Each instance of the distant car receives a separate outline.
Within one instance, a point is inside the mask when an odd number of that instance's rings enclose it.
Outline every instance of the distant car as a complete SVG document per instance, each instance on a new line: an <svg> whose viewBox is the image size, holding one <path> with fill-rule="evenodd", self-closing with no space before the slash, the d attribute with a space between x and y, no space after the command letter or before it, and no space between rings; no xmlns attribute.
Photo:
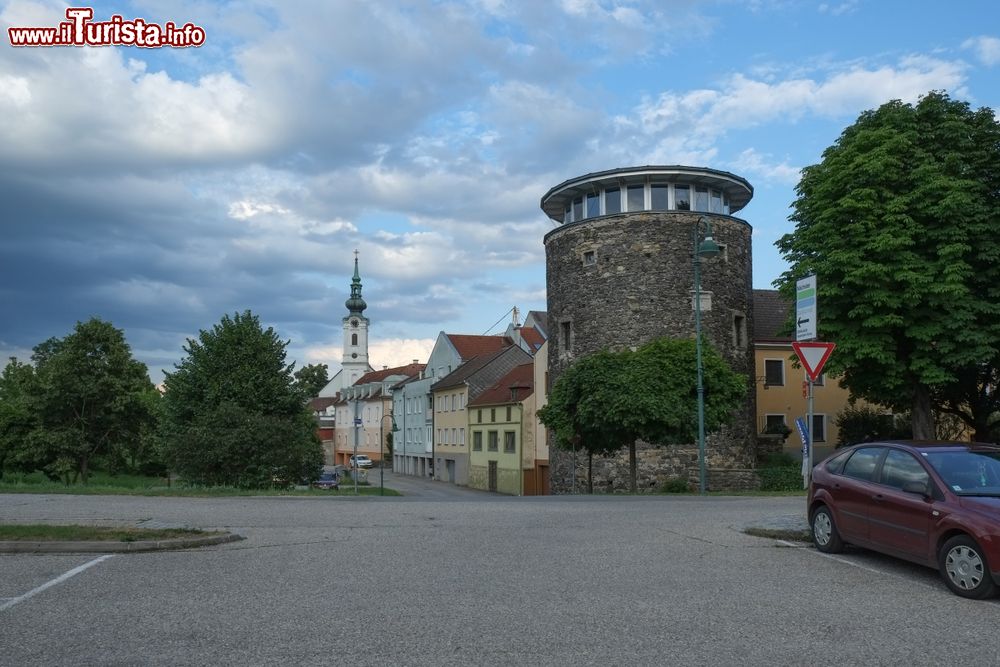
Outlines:
<svg viewBox="0 0 1000 667"><path fill-rule="evenodd" d="M946 585L957 595L978 600L995 595L1000 585L1000 447L971 443L947 442L889 441L858 444L837 453L815 466L808 494L808 514L815 547L826 554L841 551L845 542L938 569Z"/></svg>
<svg viewBox="0 0 1000 667"><path fill-rule="evenodd" d="M354 456L352 455L350 459L350 464L352 468L369 468L373 467L373 461L366 455L360 455Z"/></svg>
<svg viewBox="0 0 1000 667"><path fill-rule="evenodd" d="M319 478L312 482L313 488L324 489L330 490L339 488L339 478L337 474L333 472L322 472L319 477Z"/></svg>

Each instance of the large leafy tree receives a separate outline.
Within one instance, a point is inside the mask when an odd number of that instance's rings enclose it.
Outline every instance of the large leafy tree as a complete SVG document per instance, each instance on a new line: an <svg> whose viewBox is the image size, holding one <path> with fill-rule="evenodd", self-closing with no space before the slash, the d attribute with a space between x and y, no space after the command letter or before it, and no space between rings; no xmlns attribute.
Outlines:
<svg viewBox="0 0 1000 667"><path fill-rule="evenodd" d="M31 443L31 439L38 427L37 413L33 405L35 374L32 366L11 357L0 378L0 476L6 470L31 471L39 467L39 458Z"/></svg>
<svg viewBox="0 0 1000 667"><path fill-rule="evenodd" d="M247 311L224 317L209 330L201 330L197 340L189 339L184 349L187 355L166 378L163 402L163 445L178 472L194 483L251 487L269 485L273 478L296 479L314 476L322 462L321 444L315 434L315 422L304 404L292 373L293 364L286 364L286 342L281 340L272 328L263 329L257 316Z"/></svg>
<svg viewBox="0 0 1000 667"><path fill-rule="evenodd" d="M28 442L38 460L43 462L50 475L59 475L66 481L79 478L86 484L92 463L96 458L136 447L155 418L146 396L154 390L145 365L134 359L122 331L108 322L95 318L77 324L72 333L62 339L50 339L37 346L32 358L35 363L34 379L31 383L31 409L35 412L36 427L29 437Z"/></svg>
<svg viewBox="0 0 1000 667"><path fill-rule="evenodd" d="M590 456L612 453L624 447L629 447L630 488L635 493L637 472L635 442L639 440L657 444L690 443L697 439L696 347L694 339L660 338L637 349L618 352L602 351L581 359L568 368L555 383L546 406L539 411L539 418L553 431L556 446L565 449L583 449ZM733 371L709 343L703 342L703 362L706 431L714 431L727 422L746 392L746 379Z"/></svg>
<svg viewBox="0 0 1000 667"><path fill-rule="evenodd" d="M934 91L913 105L895 101L864 113L824 152L821 163L804 168L790 218L796 224L794 232L781 238L776 245L792 266L777 283L791 299L796 279L815 272L819 291L819 337L838 344L828 366L854 395L911 413L914 438L934 438L933 405L948 405L962 412L970 424L987 424L996 404L968 403L966 397L976 394L975 379L990 376L1000 360L1000 211L1000 129L991 109L975 109Z"/></svg>
<svg viewBox="0 0 1000 667"><path fill-rule="evenodd" d="M328 366L325 364L308 364L295 371L294 375L296 383L306 400L316 397L329 381L328 372Z"/></svg>

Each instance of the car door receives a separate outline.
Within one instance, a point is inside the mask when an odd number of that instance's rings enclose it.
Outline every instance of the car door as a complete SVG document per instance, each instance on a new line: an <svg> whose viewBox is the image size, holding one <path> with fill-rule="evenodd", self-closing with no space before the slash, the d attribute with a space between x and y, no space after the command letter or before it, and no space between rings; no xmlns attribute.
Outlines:
<svg viewBox="0 0 1000 667"><path fill-rule="evenodd" d="M930 476L921 463L909 452L889 448L882 464L877 487L873 490L869 512L869 540L874 548L905 558L924 562L929 551L929 533L933 504L920 494L904 492L902 488L908 482L919 482L925 485L930 484Z"/></svg>
<svg viewBox="0 0 1000 667"><path fill-rule="evenodd" d="M841 473L833 477L830 490L839 531L846 541L861 544L867 543L869 536L869 507L875 486L875 476L880 462L885 453L885 448L880 446L858 448L846 462Z"/></svg>

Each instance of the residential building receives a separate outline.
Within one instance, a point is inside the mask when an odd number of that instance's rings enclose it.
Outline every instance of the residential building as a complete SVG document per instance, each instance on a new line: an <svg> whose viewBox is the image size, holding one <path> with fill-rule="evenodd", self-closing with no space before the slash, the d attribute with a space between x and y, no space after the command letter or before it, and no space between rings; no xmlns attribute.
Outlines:
<svg viewBox="0 0 1000 667"><path fill-rule="evenodd" d="M433 412L434 478L461 485L469 484L469 450L466 439L466 429L469 424L467 405L514 368L522 364L530 364L531 356L517 345L509 345L495 352L483 354L473 357L431 386Z"/></svg>
<svg viewBox="0 0 1000 667"><path fill-rule="evenodd" d="M322 444L324 464L333 465L335 461L335 426L336 406L339 396L333 397L317 397L310 400L309 405L317 422L317 434Z"/></svg>
<svg viewBox="0 0 1000 667"><path fill-rule="evenodd" d="M393 397L394 412L398 430L396 434L394 449L394 471L405 474L428 476L434 473L434 414L432 408L431 385L455 370L463 363L478 356L491 354L514 344L506 336L486 336L447 334L442 331L438 336L424 370L419 376L400 383L394 388Z"/></svg>
<svg viewBox="0 0 1000 667"><path fill-rule="evenodd" d="M469 403L470 460L469 487L513 495L539 495L547 489L547 452L543 464L539 459L539 450L536 438L534 389L535 363L529 362L516 367Z"/></svg>
<svg viewBox="0 0 1000 667"><path fill-rule="evenodd" d="M793 350L794 335L787 333L788 315L791 304L775 290L753 290L754 308L754 326L753 330L756 376L757 432L762 433L772 432L786 428L789 432L783 443L783 451L797 457L801 457L802 441L794 421L798 416L807 421L806 375ZM839 438L836 420L838 415L849 403L849 391L836 379L823 374L813 386L814 405L812 431L814 446L813 459L818 462L832 452Z"/></svg>
<svg viewBox="0 0 1000 667"><path fill-rule="evenodd" d="M343 390L336 406L338 411L337 418L334 464L349 465L350 457L356 453L368 455L373 461L381 461L388 456L388 440L393 428L393 406L392 397L393 387L422 373L424 365L415 360L410 365L373 371L364 375L353 385Z"/></svg>

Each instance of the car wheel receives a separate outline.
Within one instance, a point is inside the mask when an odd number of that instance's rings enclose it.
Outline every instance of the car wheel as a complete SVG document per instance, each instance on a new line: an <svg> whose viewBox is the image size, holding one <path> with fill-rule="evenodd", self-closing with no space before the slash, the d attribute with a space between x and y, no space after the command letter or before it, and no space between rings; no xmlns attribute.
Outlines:
<svg viewBox="0 0 1000 667"><path fill-rule="evenodd" d="M824 553L837 553L843 550L844 544L838 532L829 508L825 506L820 506L813 512L811 523L813 542L817 549Z"/></svg>
<svg viewBox="0 0 1000 667"><path fill-rule="evenodd" d="M972 538L966 535L959 535L950 539L944 544L939 553L940 570L946 584L955 593L960 596L973 599L983 599L995 595L997 588L992 578L988 564L980 547Z"/></svg>

